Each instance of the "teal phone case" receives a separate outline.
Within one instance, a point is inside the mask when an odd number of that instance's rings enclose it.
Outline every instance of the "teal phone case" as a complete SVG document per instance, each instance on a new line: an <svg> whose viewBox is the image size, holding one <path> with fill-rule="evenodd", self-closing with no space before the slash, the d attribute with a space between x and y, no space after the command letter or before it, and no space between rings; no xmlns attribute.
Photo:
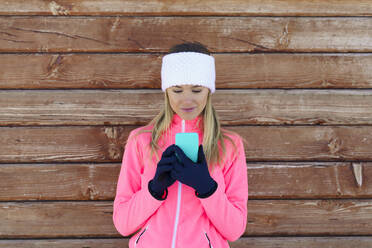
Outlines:
<svg viewBox="0 0 372 248"><path fill-rule="evenodd" d="M181 148L184 152L193 162L197 162L198 156L199 140L198 133L176 133L175 140L175 144Z"/></svg>

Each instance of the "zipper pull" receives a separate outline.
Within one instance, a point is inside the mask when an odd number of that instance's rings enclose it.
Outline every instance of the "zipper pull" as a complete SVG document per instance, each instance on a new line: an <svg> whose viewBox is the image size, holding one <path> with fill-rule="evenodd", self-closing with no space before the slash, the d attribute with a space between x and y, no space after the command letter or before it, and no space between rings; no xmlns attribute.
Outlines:
<svg viewBox="0 0 372 248"><path fill-rule="evenodd" d="M185 121L186 120L182 119L182 131L184 134L185 130Z"/></svg>

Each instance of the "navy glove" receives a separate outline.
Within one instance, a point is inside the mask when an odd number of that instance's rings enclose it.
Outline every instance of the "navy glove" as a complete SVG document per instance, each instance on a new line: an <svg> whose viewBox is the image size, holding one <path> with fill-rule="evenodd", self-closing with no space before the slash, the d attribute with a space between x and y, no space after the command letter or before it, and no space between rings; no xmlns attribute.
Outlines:
<svg viewBox="0 0 372 248"><path fill-rule="evenodd" d="M173 144L166 149L163 153L161 159L158 163L154 178L148 182L148 188L149 191L153 197L159 200L165 200L168 194L167 188L172 185L175 181L175 179L171 177L171 171L174 166L175 162L177 161L177 157L175 155L175 145Z"/></svg>
<svg viewBox="0 0 372 248"><path fill-rule="evenodd" d="M175 151L178 157L176 164L171 172L171 176L176 179L185 184L195 189L195 193L197 197L202 198L208 197L213 194L216 190L218 186L216 181L211 177L209 172L208 167L202 145L199 146L198 155L198 159L196 163L195 163L189 158L187 156L179 146L175 145Z"/></svg>

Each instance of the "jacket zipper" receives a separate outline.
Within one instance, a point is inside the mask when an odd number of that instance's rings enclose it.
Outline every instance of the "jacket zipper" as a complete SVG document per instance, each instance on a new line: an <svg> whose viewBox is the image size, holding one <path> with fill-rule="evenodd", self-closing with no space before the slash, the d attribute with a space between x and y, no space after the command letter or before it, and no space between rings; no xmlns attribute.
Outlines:
<svg viewBox="0 0 372 248"><path fill-rule="evenodd" d="M178 182L178 194L177 205L176 216L174 226L174 228L172 240L172 248L175 248L175 244L176 240L177 230L179 219L180 210L181 198L181 194L182 186L181 182Z"/></svg>
<svg viewBox="0 0 372 248"><path fill-rule="evenodd" d="M141 237L145 232L148 228L148 226L146 226L146 227L140 234L137 238L135 242L135 247L136 247L138 242Z"/></svg>
<svg viewBox="0 0 372 248"><path fill-rule="evenodd" d="M208 241L209 245L210 248L213 248L213 246L212 246L209 238L206 232L204 232L205 235Z"/></svg>
<svg viewBox="0 0 372 248"><path fill-rule="evenodd" d="M181 198L182 186L181 182L178 182L178 190L177 205L176 216L174 225L174 229L172 239L172 244L171 248L175 248L176 238L177 234L177 230L179 219L180 210ZM182 120L182 132L185 132L185 120Z"/></svg>

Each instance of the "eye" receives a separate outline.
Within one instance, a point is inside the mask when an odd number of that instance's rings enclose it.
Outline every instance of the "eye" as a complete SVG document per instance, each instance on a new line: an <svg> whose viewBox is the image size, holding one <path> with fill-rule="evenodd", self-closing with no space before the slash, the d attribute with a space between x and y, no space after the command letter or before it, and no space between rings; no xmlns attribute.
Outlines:
<svg viewBox="0 0 372 248"><path fill-rule="evenodd" d="M192 92L196 93L200 93L202 91L200 90L193 90ZM181 93L182 91L183 90L179 91L173 90L174 93Z"/></svg>

